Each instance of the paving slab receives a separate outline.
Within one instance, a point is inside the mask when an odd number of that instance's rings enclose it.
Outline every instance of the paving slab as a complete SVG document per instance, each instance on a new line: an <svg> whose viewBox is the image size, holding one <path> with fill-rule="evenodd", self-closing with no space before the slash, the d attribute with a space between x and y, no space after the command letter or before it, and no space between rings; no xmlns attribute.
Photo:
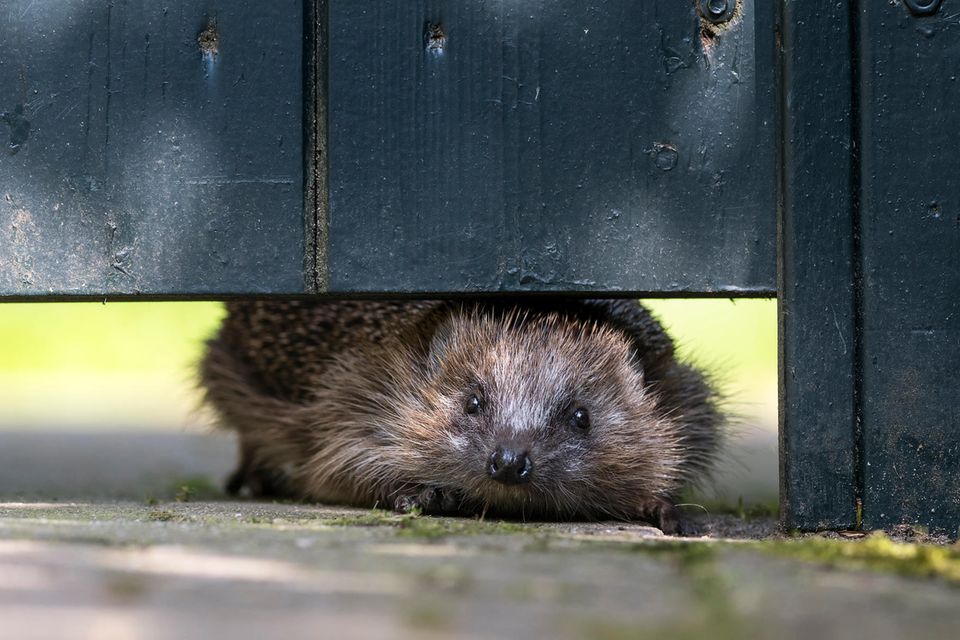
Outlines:
<svg viewBox="0 0 960 640"><path fill-rule="evenodd" d="M6 638L317 638L469 638L532 637L583 638L798 638L847 636L854 638L951 637L960 624L960 592L945 580L909 578L885 572L842 569L768 553L757 542L717 537L714 532L695 539L671 539L652 527L623 523L526 523L401 516L383 512L303 505L221 501L144 503L130 501L94 500L66 502L19 501L0 503L0 605ZM766 522L765 536L776 536L772 523Z"/></svg>

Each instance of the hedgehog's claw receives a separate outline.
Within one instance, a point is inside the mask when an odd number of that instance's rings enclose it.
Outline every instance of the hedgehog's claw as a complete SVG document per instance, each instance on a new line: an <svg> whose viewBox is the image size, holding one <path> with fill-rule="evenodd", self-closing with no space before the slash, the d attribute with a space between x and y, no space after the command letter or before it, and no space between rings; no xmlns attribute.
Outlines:
<svg viewBox="0 0 960 640"><path fill-rule="evenodd" d="M462 497L459 491L438 487L426 487L407 493L401 493L394 501L394 510L403 513L409 513L415 511L425 514L434 515L448 515L457 514L462 501Z"/></svg>
<svg viewBox="0 0 960 640"><path fill-rule="evenodd" d="M640 509L639 515L640 519L655 525L666 535L688 535L689 527L680 510L669 501L665 500L657 500L651 503L643 505Z"/></svg>

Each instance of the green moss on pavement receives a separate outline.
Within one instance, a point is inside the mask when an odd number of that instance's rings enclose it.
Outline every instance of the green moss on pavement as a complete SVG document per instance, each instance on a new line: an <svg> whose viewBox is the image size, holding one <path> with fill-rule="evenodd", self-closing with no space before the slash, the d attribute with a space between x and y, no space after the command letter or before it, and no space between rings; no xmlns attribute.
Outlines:
<svg viewBox="0 0 960 640"><path fill-rule="evenodd" d="M775 540L756 543L754 547L769 553L846 569L865 569L893 573L898 575L922 578L939 578L960 587L960 545L940 545L899 542L882 533L874 533L861 540L841 540L812 537L790 540Z"/></svg>

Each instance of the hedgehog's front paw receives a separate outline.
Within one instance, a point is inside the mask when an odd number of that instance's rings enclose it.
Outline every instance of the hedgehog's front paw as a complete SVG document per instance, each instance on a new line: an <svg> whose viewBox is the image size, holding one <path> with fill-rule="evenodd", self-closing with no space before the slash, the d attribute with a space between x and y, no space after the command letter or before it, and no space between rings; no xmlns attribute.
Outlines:
<svg viewBox="0 0 960 640"><path fill-rule="evenodd" d="M248 498L284 498L290 495L288 487L288 475L281 470L277 469L255 469L248 466L239 466L231 475L227 481L224 488L227 495Z"/></svg>
<svg viewBox="0 0 960 640"><path fill-rule="evenodd" d="M459 491L447 489L440 487L427 487L408 492L402 492L395 498L393 507L396 512L407 513L418 511L425 514L438 515L458 513L463 498Z"/></svg>
<svg viewBox="0 0 960 640"><path fill-rule="evenodd" d="M640 508L640 518L657 526L666 535L689 535L691 531L688 523L684 518L680 510L669 501L661 500L656 500Z"/></svg>

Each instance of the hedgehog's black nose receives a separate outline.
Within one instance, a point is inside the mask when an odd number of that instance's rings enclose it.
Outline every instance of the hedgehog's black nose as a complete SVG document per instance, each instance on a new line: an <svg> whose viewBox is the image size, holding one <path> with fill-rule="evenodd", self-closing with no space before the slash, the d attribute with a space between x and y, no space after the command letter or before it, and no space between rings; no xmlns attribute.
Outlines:
<svg viewBox="0 0 960 640"><path fill-rule="evenodd" d="M488 474L492 479L505 484L521 484L529 481L532 475L533 465L527 452L507 447L498 447L489 458L487 468Z"/></svg>

